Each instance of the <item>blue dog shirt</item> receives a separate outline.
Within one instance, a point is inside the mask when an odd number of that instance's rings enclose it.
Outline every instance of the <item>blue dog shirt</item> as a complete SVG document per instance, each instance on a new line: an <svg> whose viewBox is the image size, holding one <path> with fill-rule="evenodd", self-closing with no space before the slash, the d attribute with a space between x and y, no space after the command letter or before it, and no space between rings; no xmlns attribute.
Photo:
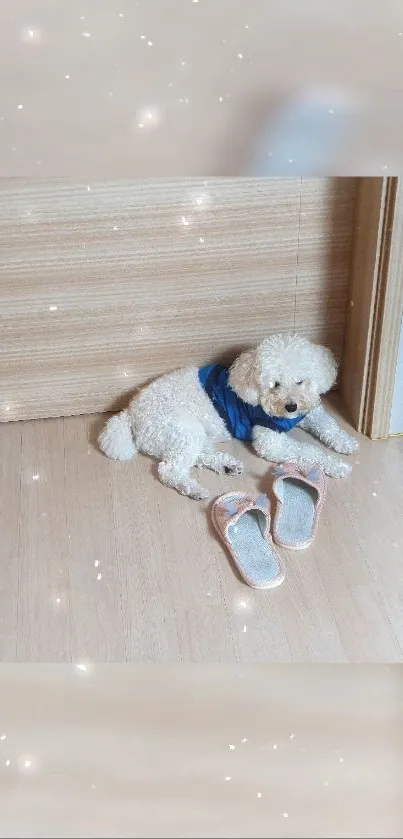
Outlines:
<svg viewBox="0 0 403 839"><path fill-rule="evenodd" d="M266 414L261 406L252 406L240 399L232 388L228 385L229 370L221 365L210 365L198 370L199 380L206 393L209 397L218 413L224 421L228 430L233 437L248 441L252 439L252 430L255 425L262 426L278 432L287 432L297 425L304 418L305 414L301 414L294 418L288 418L276 417Z"/></svg>

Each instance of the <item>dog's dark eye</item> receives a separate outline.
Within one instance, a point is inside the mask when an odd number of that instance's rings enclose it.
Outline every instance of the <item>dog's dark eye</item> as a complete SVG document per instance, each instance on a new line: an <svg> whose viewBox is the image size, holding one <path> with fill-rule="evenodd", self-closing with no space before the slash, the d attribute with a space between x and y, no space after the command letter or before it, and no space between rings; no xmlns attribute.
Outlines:
<svg viewBox="0 0 403 839"><path fill-rule="evenodd" d="M303 380L296 382L297 385L301 385L303 384Z"/></svg>
<svg viewBox="0 0 403 839"><path fill-rule="evenodd" d="M280 382L276 381L274 384L274 388L276 389L280 387Z"/></svg>

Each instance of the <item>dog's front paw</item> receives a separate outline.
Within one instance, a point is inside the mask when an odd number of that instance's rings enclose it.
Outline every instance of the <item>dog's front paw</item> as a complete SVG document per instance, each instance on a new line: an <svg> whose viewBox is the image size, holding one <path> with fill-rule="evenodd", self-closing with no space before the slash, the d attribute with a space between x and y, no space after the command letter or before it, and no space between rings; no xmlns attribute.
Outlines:
<svg viewBox="0 0 403 839"><path fill-rule="evenodd" d="M327 475L331 477L337 477L342 478L346 477L351 474L352 469L351 465L335 458L324 466L324 470Z"/></svg>
<svg viewBox="0 0 403 839"><path fill-rule="evenodd" d="M242 462L234 459L225 463L224 468L225 473L229 475L239 475L243 474L244 470L244 466Z"/></svg>
<svg viewBox="0 0 403 839"><path fill-rule="evenodd" d="M349 455L357 452L359 448L359 444L357 440L345 432L341 430L337 435L332 441L332 447L337 453Z"/></svg>

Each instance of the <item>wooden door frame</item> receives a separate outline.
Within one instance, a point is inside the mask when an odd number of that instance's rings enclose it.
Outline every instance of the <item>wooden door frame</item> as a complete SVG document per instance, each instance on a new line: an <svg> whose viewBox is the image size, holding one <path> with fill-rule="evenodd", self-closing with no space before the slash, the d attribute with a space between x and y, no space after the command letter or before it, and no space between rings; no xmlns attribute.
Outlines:
<svg viewBox="0 0 403 839"><path fill-rule="evenodd" d="M341 394L355 428L373 439L388 438L403 308L403 179L395 177L385 178L361 178L358 183L352 263L344 350L340 381Z"/></svg>

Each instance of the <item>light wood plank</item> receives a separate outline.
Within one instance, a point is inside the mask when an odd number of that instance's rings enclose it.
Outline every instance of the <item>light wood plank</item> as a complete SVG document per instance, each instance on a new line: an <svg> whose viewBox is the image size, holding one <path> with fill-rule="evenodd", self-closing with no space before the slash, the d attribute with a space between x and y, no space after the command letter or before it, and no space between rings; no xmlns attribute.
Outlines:
<svg viewBox="0 0 403 839"><path fill-rule="evenodd" d="M340 389L351 420L359 431L363 431L367 397L368 380L373 334L375 310L387 198L389 188L387 178L365 178L358 181L356 206L354 222L354 239L348 300L343 358L340 380Z"/></svg>
<svg viewBox="0 0 403 839"><path fill-rule="evenodd" d="M43 659L43 649L47 649L46 658L48 662L70 660L72 611L71 606L70 549L66 519L65 496L65 453L63 429L63 421L56 423L42 421L21 425L22 445L22 459L20 471L21 489L20 532L18 560L14 565L14 575L17 581L18 597L18 628L14 632L17 644L17 660L39 662Z"/></svg>
<svg viewBox="0 0 403 839"><path fill-rule="evenodd" d="M154 376L181 365L205 363L213 357L229 360L241 349L264 338L270 331L295 328L316 340L324 340L340 357L344 338L344 319L352 233L350 221L355 191L354 179L275 179L184 179L173 181L44 181L2 180L0 192L0 304L2 320L0 343L0 421L83 413L109 409L124 404L128 392ZM306 215L300 219L301 201Z"/></svg>
<svg viewBox="0 0 403 839"><path fill-rule="evenodd" d="M373 439L385 438L389 436L396 368L403 311L403 186L401 178L395 178L389 186L389 198L385 219L385 228L379 280L374 320L374 331L369 372L368 392L365 421L365 432Z"/></svg>
<svg viewBox="0 0 403 839"><path fill-rule="evenodd" d="M273 592L252 591L240 582L228 555L213 532L209 517L209 504L192 502L161 486L155 479L155 464L141 455L135 462L120 464L109 461L93 447L103 417L92 416L5 424L1 428L7 491L4 495L0 571L3 604L0 655L2 661L53 661L241 663L262 662L403 661L403 626L401 604L403 598L401 506L402 502L403 437L377 443L361 438L361 453L355 457L352 478L331 481L318 535L312 548L299 554L282 552L286 573L285 583ZM255 491L270 491L269 467L239 442L228 444L245 461L246 475L235 482L238 487ZM233 480L203 471L202 480L214 497L234 485ZM333 409L338 414L338 400L334 394Z"/></svg>
<svg viewBox="0 0 403 839"><path fill-rule="evenodd" d="M20 592L16 570L19 564L22 515L21 503L22 487L22 424L2 424L0 428L0 544L1 569L0 578L0 639L1 651L0 660L16 661L18 641L16 629L19 622Z"/></svg>

